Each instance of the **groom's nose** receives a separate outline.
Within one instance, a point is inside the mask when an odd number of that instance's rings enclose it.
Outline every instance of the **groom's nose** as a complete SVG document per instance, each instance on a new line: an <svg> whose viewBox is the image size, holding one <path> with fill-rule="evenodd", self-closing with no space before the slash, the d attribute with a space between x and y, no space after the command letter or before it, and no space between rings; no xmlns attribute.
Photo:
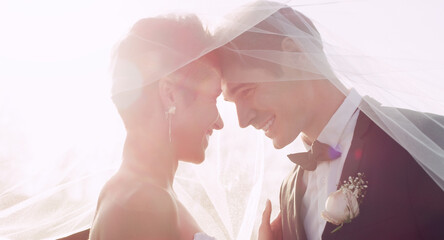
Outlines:
<svg viewBox="0 0 444 240"><path fill-rule="evenodd" d="M236 103L236 108L238 117L239 125L242 128L244 128L250 125L251 121L251 119L253 119L254 115L253 111L248 107L241 103Z"/></svg>

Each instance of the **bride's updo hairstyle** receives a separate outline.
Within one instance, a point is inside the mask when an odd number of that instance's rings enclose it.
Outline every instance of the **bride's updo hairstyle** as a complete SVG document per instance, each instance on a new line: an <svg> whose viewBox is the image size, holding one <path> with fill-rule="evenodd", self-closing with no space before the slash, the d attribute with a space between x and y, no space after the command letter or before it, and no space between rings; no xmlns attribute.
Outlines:
<svg viewBox="0 0 444 240"><path fill-rule="evenodd" d="M189 99L193 100L192 81L199 81L192 75L201 69L203 64L218 69L215 54L207 54L194 61L190 62L193 57L202 55L202 51L211 39L211 35L203 26L200 20L194 15L178 16L169 15L160 17L142 19L135 23L127 35L116 47L113 58L112 75L113 81L112 98L124 122L127 127L129 121L140 119L141 114L153 114L160 105L158 94L158 81L166 77L171 79L189 95Z"/></svg>

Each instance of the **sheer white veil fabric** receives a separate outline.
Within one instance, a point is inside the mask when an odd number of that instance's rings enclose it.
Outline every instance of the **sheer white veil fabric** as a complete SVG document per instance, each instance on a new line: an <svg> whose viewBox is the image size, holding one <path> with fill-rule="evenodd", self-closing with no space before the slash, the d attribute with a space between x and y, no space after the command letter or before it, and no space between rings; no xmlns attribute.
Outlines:
<svg viewBox="0 0 444 240"><path fill-rule="evenodd" d="M239 8L238 3L217 1L210 5L193 1L194 9L184 9L196 13L215 30L216 37L188 54L148 39L140 39L156 49L163 48L161 62L149 78L137 78L137 71L131 71L132 67L116 58L113 68L125 67L130 75L114 79L112 90L113 94L152 83L209 52L226 44L246 31L263 34L289 37L300 46L301 52L284 52L274 49L246 49L225 45L236 54L311 73L280 80L289 81L317 79L321 74L345 93L352 87L365 97L360 109L412 154L425 171L444 189L444 123L433 114L444 115L444 91L443 71L438 63L422 59L414 61L405 57L370 57L353 49L328 27L336 19L346 19L343 14L349 14L359 20L359 15L352 12L366 11L348 2L310 1L252 2ZM59 91L34 105L16 101L15 95L24 96L22 87L9 87L6 81L1 81L9 92L0 89L0 145L0 164L2 173L0 179L0 239L52 239L68 235L88 228L92 220L100 188L119 166L124 133L122 124L108 97L99 101L94 94L105 89L106 85L92 91L87 86L74 94L70 93L70 84L76 83L76 78L66 78L62 80L66 85L55 82L47 83ZM277 210L279 185L293 164L285 158L286 153L304 150L299 138L284 150L276 151L262 133L250 128L240 129L237 124L234 106L221 100L217 103L226 127L213 135L206 153L206 161L198 166L183 164L178 169L174 186L178 196L207 233L220 239L254 239L266 197L270 198ZM314 25L302 18L298 27L288 21L279 11L288 5L312 18ZM39 104L62 100L64 104L59 116L54 109L42 108ZM274 30L253 28L265 18ZM398 108L403 108L420 112L411 118ZM44 83L34 85L33 91L38 92L48 87ZM436 124L425 128L420 126L425 118ZM438 42L423 37L422 47ZM404 37L421 30L413 27L405 31ZM79 123L71 112L86 115ZM374 29L370 39L377 41L380 37ZM436 44L436 52L443 53L441 45ZM93 82L95 76L85 76L80 76ZM427 28L428 22L422 22L417 26ZM41 81L48 74L42 74L36 78ZM376 5L380 7L387 3L380 1ZM169 13L163 8L158 14ZM395 1L395 7L404 3ZM387 15L397 11L393 8ZM169 4L180 4L174 0Z"/></svg>
<svg viewBox="0 0 444 240"><path fill-rule="evenodd" d="M301 74L288 75L276 81L291 81L327 79L346 95L351 88L356 89L365 98L359 108L380 127L409 152L440 187L444 190L444 118L444 99L441 92L444 88L442 80L431 81L430 78L436 78L435 66L431 66L427 69L420 69L421 75L409 73L408 69L403 69L388 62L378 62L376 58L359 55L349 49L338 46L334 39L324 39L311 21L299 12L292 10L288 5L264 1L255 3L242 15L245 19L235 19L233 29L240 25L243 29L242 23L251 24L253 18L258 23L263 20L261 27L253 26L245 32L259 39L282 38L287 37L294 41L299 49L295 51L286 51L281 48L277 49L271 44L236 44L236 41L223 47L240 58L244 58L246 62L250 60L261 61L296 70ZM273 14L264 20L257 15L273 8ZM245 81L256 81L253 79L245 79ZM407 110L417 111L415 113ZM268 12L262 15L267 16Z"/></svg>

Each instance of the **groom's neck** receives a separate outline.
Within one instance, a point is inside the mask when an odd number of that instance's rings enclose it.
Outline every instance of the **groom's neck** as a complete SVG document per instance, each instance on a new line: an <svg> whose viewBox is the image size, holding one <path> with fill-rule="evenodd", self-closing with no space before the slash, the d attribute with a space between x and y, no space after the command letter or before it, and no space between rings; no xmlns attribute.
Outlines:
<svg viewBox="0 0 444 240"><path fill-rule="evenodd" d="M319 88L317 92L317 100L316 107L312 110L316 112L314 113L311 123L308 128L302 131L304 137L306 142L311 143L315 141L319 136L327 124L335 113L345 100L346 96L339 90L333 85L329 82L326 82L326 84L322 85Z"/></svg>

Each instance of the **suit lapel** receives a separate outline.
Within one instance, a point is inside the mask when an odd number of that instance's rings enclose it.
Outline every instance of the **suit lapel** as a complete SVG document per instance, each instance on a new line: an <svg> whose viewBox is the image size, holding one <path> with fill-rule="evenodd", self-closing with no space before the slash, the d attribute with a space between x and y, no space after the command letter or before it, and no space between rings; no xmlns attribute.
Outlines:
<svg viewBox="0 0 444 240"><path fill-rule="evenodd" d="M294 201L296 212L295 210L296 230L297 239L300 240L306 240L306 235L301 214L301 210L302 198L305 193L306 189L306 187L304 183L303 182L303 176L304 170L300 167L302 166L298 166L296 179L296 183L295 202Z"/></svg>
<svg viewBox="0 0 444 240"><path fill-rule="evenodd" d="M360 112L355 129L352 142L348 153L345 162L342 172L341 177L340 184L345 180L347 180L349 176L354 176L358 171L359 165L362 159L363 158L365 138L367 132L371 129L372 121L362 112Z"/></svg>
<svg viewBox="0 0 444 240"><path fill-rule="evenodd" d="M366 142L366 138L365 137L372 127L373 123L361 110L358 117L352 141L350 148L348 152L337 189L339 189L339 186L351 176L355 176L358 172L360 163L362 159L366 157L364 154L364 146ZM322 235L322 239L329 239L329 236L331 236L331 231L335 229L337 226L327 222Z"/></svg>

